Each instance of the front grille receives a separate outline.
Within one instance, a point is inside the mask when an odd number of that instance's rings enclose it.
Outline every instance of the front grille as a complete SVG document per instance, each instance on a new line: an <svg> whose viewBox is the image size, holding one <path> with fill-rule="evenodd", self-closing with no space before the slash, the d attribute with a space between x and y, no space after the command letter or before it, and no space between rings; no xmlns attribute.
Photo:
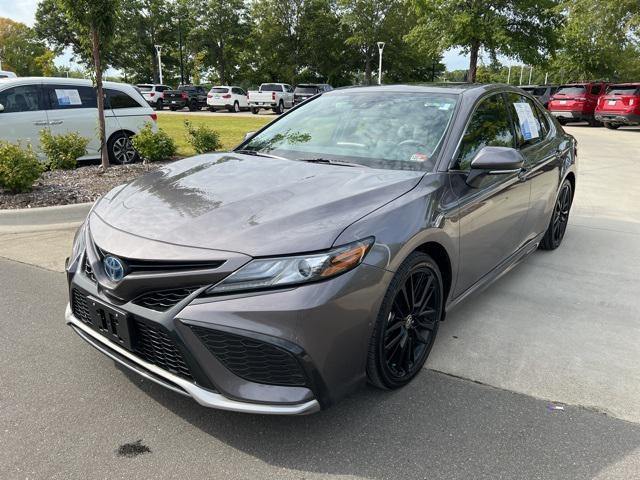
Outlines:
<svg viewBox="0 0 640 480"><path fill-rule="evenodd" d="M195 326L190 326L194 332L213 355L227 368L236 375L247 380L258 383L287 386L306 386L306 379L300 365L294 355L283 349L265 342L221 331Z"/></svg>
<svg viewBox="0 0 640 480"><path fill-rule="evenodd" d="M91 265L88 258L87 254L85 253L84 257L83 268L84 274L94 283L96 283L96 278Z"/></svg>
<svg viewBox="0 0 640 480"><path fill-rule="evenodd" d="M135 316L130 316L133 329L133 351L144 360L163 369L192 381L194 381L189 368L185 362L179 349L167 333L161 326L147 322ZM73 289L71 295L71 304L73 313L78 319L94 328L86 294L77 289Z"/></svg>
<svg viewBox="0 0 640 480"><path fill-rule="evenodd" d="M180 351L168 335L158 326L135 319L134 323L136 334L135 351L146 361L173 373L191 380L193 380L191 373L182 356Z"/></svg>
<svg viewBox="0 0 640 480"><path fill-rule="evenodd" d="M183 300L201 287L187 287L168 290L157 291L144 294L134 300L133 303L143 307L157 311L165 311L174 306L178 303Z"/></svg>

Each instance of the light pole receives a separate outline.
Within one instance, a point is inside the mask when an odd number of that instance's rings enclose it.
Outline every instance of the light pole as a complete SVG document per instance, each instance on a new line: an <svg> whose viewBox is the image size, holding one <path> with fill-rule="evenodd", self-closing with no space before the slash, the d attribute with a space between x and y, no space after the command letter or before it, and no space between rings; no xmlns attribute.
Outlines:
<svg viewBox="0 0 640 480"><path fill-rule="evenodd" d="M529 76L529 80L528 84L531 85L532 79L533 66L531 66L530 69Z"/></svg>
<svg viewBox="0 0 640 480"><path fill-rule="evenodd" d="M511 67L511 63L508 68L508 73L507 84L510 84L511 71L512 65Z"/></svg>
<svg viewBox="0 0 640 480"><path fill-rule="evenodd" d="M524 66L525 65L521 65L521 67L519 83L518 85L522 85L523 74Z"/></svg>
<svg viewBox="0 0 640 480"><path fill-rule="evenodd" d="M382 83L382 61L383 51L385 44L385 42L377 42L377 44L379 52L379 63L378 80L378 84L381 85Z"/></svg>
<svg viewBox="0 0 640 480"><path fill-rule="evenodd" d="M159 76L159 84L163 84L162 66L161 59L161 52L162 46L160 45L155 45L155 50L156 48L158 58Z"/></svg>

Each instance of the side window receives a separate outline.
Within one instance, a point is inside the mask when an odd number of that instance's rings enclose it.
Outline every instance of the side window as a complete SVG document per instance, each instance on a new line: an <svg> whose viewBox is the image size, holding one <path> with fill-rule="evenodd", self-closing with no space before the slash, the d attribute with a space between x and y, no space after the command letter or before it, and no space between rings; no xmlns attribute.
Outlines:
<svg viewBox="0 0 640 480"><path fill-rule="evenodd" d="M236 89L238 90L238 94L241 95L245 96L247 95L245 91L241 88Z"/></svg>
<svg viewBox="0 0 640 480"><path fill-rule="evenodd" d="M41 99L41 87L37 85L26 85L12 88L0 92L0 102L4 107L4 113L11 113L26 112L44 110Z"/></svg>
<svg viewBox="0 0 640 480"><path fill-rule="evenodd" d="M61 84L59 85L49 85L45 86L45 95L48 101L49 109L56 110L60 110L86 108L97 108L97 99L95 90L91 87L86 86L66 85Z"/></svg>
<svg viewBox="0 0 640 480"><path fill-rule="evenodd" d="M139 103L127 94L121 91L116 90L112 89L106 89L106 101L107 108L116 109L129 108L133 108L142 107Z"/></svg>
<svg viewBox="0 0 640 480"><path fill-rule="evenodd" d="M542 134L540 136L545 139L550 130L549 120L541 109L536 105L534 112L537 118L540 125Z"/></svg>
<svg viewBox="0 0 640 480"><path fill-rule="evenodd" d="M477 153L485 146L494 146L515 147L510 118L502 94L497 94L482 100L474 112L471 118L461 142L455 168L464 171L469 171L471 162Z"/></svg>
<svg viewBox="0 0 640 480"><path fill-rule="evenodd" d="M232 89L232 93L235 95L240 95L241 93L240 94L240 89L235 87L233 88Z"/></svg>
<svg viewBox="0 0 640 480"><path fill-rule="evenodd" d="M536 107L533 101L528 98L515 93L507 93L506 96L509 110L513 119L518 147L525 147L539 142L544 136L544 132L538 116L536 113Z"/></svg>
<svg viewBox="0 0 640 480"><path fill-rule="evenodd" d="M598 95L601 93L602 87L601 85L592 85L591 87L591 91L590 93L594 95Z"/></svg>

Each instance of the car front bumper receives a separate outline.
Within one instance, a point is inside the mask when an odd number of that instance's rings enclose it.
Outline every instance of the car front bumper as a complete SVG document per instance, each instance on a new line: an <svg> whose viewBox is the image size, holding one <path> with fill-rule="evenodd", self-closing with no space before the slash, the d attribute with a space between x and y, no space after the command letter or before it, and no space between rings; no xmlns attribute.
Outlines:
<svg viewBox="0 0 640 480"><path fill-rule="evenodd" d="M311 413L330 405L366 382L366 361L369 341L380 304L393 273L375 266L362 264L356 269L327 281L287 289L203 298L204 286L163 313L141 306L136 298L127 302L115 302L105 295L105 290L78 265L71 265L68 273L71 300L66 312L66 323L82 338L110 358L148 379L177 392L191 397L204 406L249 413L297 415ZM130 345L119 344L107 335L100 332L89 314L75 303L75 294L100 302L128 314L132 341ZM289 378L299 378L303 381L290 382ZM150 337L145 331L157 331Z"/></svg>

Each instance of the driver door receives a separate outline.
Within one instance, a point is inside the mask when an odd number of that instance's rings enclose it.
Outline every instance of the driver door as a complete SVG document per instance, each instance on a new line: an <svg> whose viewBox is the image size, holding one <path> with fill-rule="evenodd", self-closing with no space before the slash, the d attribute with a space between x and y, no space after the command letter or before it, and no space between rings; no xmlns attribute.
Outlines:
<svg viewBox="0 0 640 480"><path fill-rule="evenodd" d="M483 147L488 146L516 147L513 124L503 95L499 93L483 98L472 114L456 154L453 167L450 171L451 184L455 194L459 201L460 257L457 286L454 295L459 296L517 251L525 242L525 227L530 201L530 183L522 179L517 173L499 174L488 174L478 187L471 187L466 182L472 160Z"/></svg>
<svg viewBox="0 0 640 480"><path fill-rule="evenodd" d="M24 146L31 145L39 155L40 131L48 128L48 122L47 113L43 105L42 90L41 83L14 86L0 91L0 103L5 108L0 114L0 140L11 142L20 142Z"/></svg>

